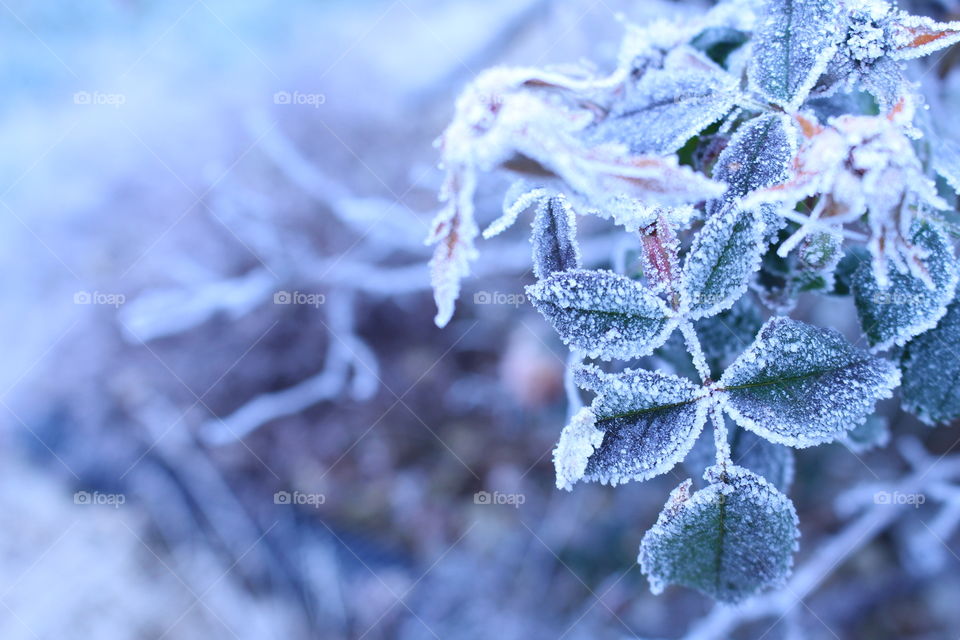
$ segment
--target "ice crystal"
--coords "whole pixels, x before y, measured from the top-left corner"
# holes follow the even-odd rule
[[[774,442],[801,448],[835,440],[867,417],[877,400],[888,397],[899,382],[899,370],[890,363],[852,346],[837,331],[817,328],[785,317],[773,317],[762,327],[753,345],[726,370],[719,383],[723,405],[738,424]]]
[[[799,535],[796,511],[791,501],[760,476],[740,467],[729,466],[724,469],[716,467],[709,469],[705,475],[711,484],[686,498],[690,485],[686,483],[672,494],[655,524],[642,539],[638,560],[654,593],[661,593],[667,584],[678,584],[696,589],[722,602],[736,603],[762,590],[782,584],[790,572]]]
[[[682,206],[669,207],[658,205],[648,205],[635,198],[620,197],[609,200],[605,208],[596,213],[601,217],[611,217],[617,225],[622,225],[627,231],[636,232],[646,228],[662,219],[669,223],[671,227],[678,230],[688,228],[696,213],[693,207],[688,205]]]

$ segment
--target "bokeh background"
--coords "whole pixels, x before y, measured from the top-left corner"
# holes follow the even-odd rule
[[[635,562],[638,543],[674,486],[696,472],[679,467],[662,479],[616,488],[580,484],[572,494],[555,490],[550,452],[567,417],[563,385],[566,350],[520,295],[531,279],[525,224],[481,246],[482,255],[450,326],[435,329],[424,242],[441,178],[433,141],[449,120],[457,92],[481,70],[495,64],[547,65],[589,60],[606,69],[617,52],[622,17],[635,21],[702,12],[706,3],[651,0],[286,0],[58,1],[0,0],[0,336],[0,639],[34,639],[569,638],[679,638],[712,604],[684,588],[653,597]],[[818,589],[778,620],[766,619],[737,631],[741,638],[948,638],[960,630],[957,507],[946,514],[927,504],[855,543]],[[897,447],[860,454],[832,444],[799,453],[794,491],[803,529],[799,564],[848,519],[836,499],[855,484],[892,481],[910,468]],[[951,451],[957,429],[928,430],[901,416],[889,404],[894,434],[914,436],[937,454]],[[583,223],[584,251],[590,264],[603,265],[622,238],[604,224]],[[800,316],[852,331],[849,306],[805,301]],[[486,222],[497,215],[506,179],[494,175],[483,182],[478,210]],[[947,96],[956,84],[946,57],[928,78]],[[959,10],[955,1],[913,3],[914,12],[945,17]]]

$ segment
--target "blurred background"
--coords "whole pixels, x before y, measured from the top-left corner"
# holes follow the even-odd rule
[[[572,494],[555,490],[551,451],[567,416],[563,385],[566,350],[520,294],[531,279],[526,223],[481,246],[481,258],[447,329],[435,328],[424,241],[441,179],[433,142],[451,116],[456,95],[479,71],[496,64],[547,65],[588,60],[609,69],[623,29],[616,15],[635,21],[702,12],[707,3],[654,0],[318,0],[0,1],[0,230],[2,353],[0,375],[0,638],[11,639],[591,638],[678,638],[712,605],[684,588],[653,597],[636,564],[637,546],[673,487],[698,471],[679,467],[662,479],[616,488],[580,484]],[[737,630],[737,638],[947,638],[960,629],[957,514],[926,504],[855,544],[818,589],[779,620],[765,619]],[[799,452],[793,493],[803,525],[799,564],[846,521],[835,499],[852,485],[896,480],[909,466],[895,447],[862,453],[831,445]],[[950,451],[958,432],[922,428],[888,405],[894,435],[913,434],[937,454]],[[583,221],[583,247],[589,264],[606,264],[619,237],[606,225]],[[802,308],[800,315],[850,331],[850,308],[831,300]],[[481,223],[497,216],[506,180],[494,175],[481,183]],[[943,18],[959,8],[954,2],[914,3],[913,11]],[[949,70],[930,79],[956,86]]]

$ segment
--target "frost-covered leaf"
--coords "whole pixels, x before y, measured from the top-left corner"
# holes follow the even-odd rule
[[[714,211],[754,191],[780,183],[788,176],[790,165],[797,151],[797,138],[795,128],[787,116],[770,114],[753,119],[739,127],[724,151],[720,154],[714,169],[714,178],[727,184],[728,188],[722,199],[712,204],[710,210]]]
[[[595,418],[595,428],[604,432],[603,440],[587,461],[583,479],[616,485],[632,480],[645,480],[667,472],[683,459],[692,447],[706,420],[707,403],[699,401],[703,390],[686,379],[657,372],[628,369],[618,374],[608,374],[591,365],[577,370],[575,379],[581,387],[598,393],[590,408]]]
[[[815,232],[806,237],[802,242],[797,253],[797,268],[793,278],[793,283],[799,292],[820,291],[832,291],[835,286],[835,271],[844,254],[843,249],[843,238],[839,233],[829,232]]]
[[[439,245],[434,262],[434,277],[440,310],[437,323],[444,324],[452,313],[452,303],[473,252],[468,223],[468,199],[473,197],[477,172],[504,168],[535,181],[560,187],[583,206],[583,212],[603,211],[615,198],[624,197],[667,206],[696,203],[719,196],[726,187],[679,163],[676,157],[630,154],[621,143],[585,144],[584,131],[597,122],[602,109],[597,109],[597,100],[607,104],[629,74],[626,65],[607,78],[581,72],[571,75],[529,68],[493,68],[479,75],[458,98],[455,116],[438,141],[447,175],[444,191],[456,205],[456,214],[447,210],[437,222],[464,229],[451,235],[446,227],[430,235]],[[492,225],[486,235],[494,235],[511,224],[523,209],[542,195],[521,189],[514,193],[503,217]]]
[[[533,246],[533,270],[538,279],[544,278],[555,272],[580,268],[580,254],[576,239],[576,223],[575,214],[566,198],[561,195],[543,200],[537,210],[533,224],[532,242]]]
[[[843,439],[844,444],[855,453],[862,453],[877,448],[886,446],[890,438],[890,433],[888,420],[882,416],[872,415],[864,423],[850,430]]]
[[[679,165],[676,156],[661,157],[646,155],[624,157],[615,144],[612,148],[603,147],[584,150],[573,162],[582,169],[582,174],[564,171],[561,177],[576,190],[601,209],[623,200],[623,196],[644,202],[668,206],[677,206],[713,199],[723,194],[726,188],[724,184],[714,181],[686,166]]]
[[[902,96],[904,91],[904,81],[901,63],[889,57],[883,57],[864,67],[860,72],[859,81],[863,88],[875,98],[881,110],[885,112],[892,108]]]
[[[771,101],[793,110],[801,104],[836,51],[836,44],[841,35],[839,3],[834,0],[764,0],[761,4],[762,12],[753,41],[753,56],[750,72],[751,84]]]
[[[534,185],[525,180],[518,180],[513,183],[504,196],[503,209],[503,214],[487,227],[483,232],[483,238],[489,239],[501,233],[514,224],[519,215],[549,195],[545,188]]]
[[[477,253],[474,244],[478,231],[474,218],[473,196],[477,180],[471,170],[450,170],[441,197],[448,204],[436,215],[427,243],[437,245],[430,263],[431,279],[437,310],[434,320],[437,327],[444,327],[452,317],[456,300],[459,296],[461,280],[469,274],[470,262],[476,259]]]
[[[789,499],[763,478],[741,467],[729,466],[724,470],[713,466],[704,476],[711,484],[689,496],[689,480],[672,493],[656,523],[645,535],[641,543],[638,560],[655,594],[661,593],[667,584],[677,584],[693,588],[719,601],[735,603],[763,590],[781,585],[790,572],[799,534],[795,509]]]
[[[690,318],[696,319],[712,315],[730,307],[747,289],[752,274],[758,269],[765,244],[763,223],[754,211],[744,211],[734,208],[729,208],[710,217],[695,238],[686,259],[682,273],[681,308],[688,312]]]
[[[590,139],[599,142],[615,141],[625,143],[632,153],[639,154],[651,153],[658,154],[671,153],[682,147],[687,140],[727,113],[733,105],[738,92],[736,80],[720,68],[705,66],[701,68],[693,68],[681,71],[659,69],[648,71],[634,84],[628,84],[624,96],[613,104],[610,114],[589,131]]]
[[[899,370],[889,362],[852,346],[835,330],[818,328],[784,317],[773,317],[762,327],[753,345],[728,368],[718,384],[723,406],[739,425],[777,443],[800,448],[832,441],[863,421],[872,411],[876,400],[889,397],[900,380]]]
[[[882,111],[886,111],[896,103],[905,89],[902,70],[903,64],[890,55],[893,50],[891,32],[894,28],[894,17],[897,12],[885,1],[867,1],[847,5],[848,12],[845,34],[836,53],[815,85],[813,94],[821,96],[864,89],[875,97]],[[845,113],[867,113],[862,109],[849,109]]]
[[[679,260],[680,242],[670,221],[664,216],[660,216],[655,222],[647,227],[640,233],[641,247],[641,261],[644,275],[649,286],[657,293],[671,293],[675,291],[680,273]]]
[[[628,359],[648,354],[663,343],[676,326],[676,322],[667,306],[640,283],[609,271],[574,270],[554,273],[526,289],[534,305],[549,320],[565,343],[591,357],[608,360],[613,358]]]
[[[933,166],[936,171],[959,196],[960,194],[960,145],[953,141],[944,139],[940,141],[938,147],[933,155],[932,160]]]
[[[947,313],[936,327],[918,336],[907,345],[902,359],[903,383],[902,394],[904,408],[928,424],[945,424],[960,418],[960,300],[955,300],[950,306]]]
[[[573,417],[570,422],[563,430],[559,441],[553,453],[557,488],[571,490],[574,483],[582,478],[587,467],[588,460],[602,443],[605,433],[595,427],[596,417],[589,407],[583,407]]]
[[[888,286],[883,287],[878,283],[873,266],[869,263],[861,265],[854,276],[853,291],[861,327],[871,346],[878,352],[894,345],[902,346],[910,339],[933,327],[940,320],[953,297],[958,277],[958,270],[951,243],[942,228],[931,221],[915,221],[912,232],[912,245],[919,248],[926,254],[918,273],[901,273],[891,263],[887,265]]]
[[[852,294],[854,277],[856,273],[863,264],[869,264],[871,260],[870,253],[865,247],[855,245],[847,247],[845,254],[841,259],[834,273],[834,288],[830,293],[837,296],[848,296]]]
[[[892,43],[892,56],[901,59],[908,59],[920,57],[960,42],[960,22],[939,23],[928,17],[920,16],[913,16],[900,11],[890,27],[890,36]]]

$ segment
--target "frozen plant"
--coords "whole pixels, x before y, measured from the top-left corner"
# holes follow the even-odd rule
[[[712,425],[712,445],[699,491],[689,479],[672,492],[658,520],[642,540],[638,559],[655,592],[672,583],[692,587],[723,602],[737,602],[786,580],[799,535],[797,515],[788,493],[793,461],[790,450],[843,440],[855,449],[885,443],[885,429],[869,429],[876,403],[901,386],[902,407],[933,426],[960,418],[960,395],[941,381],[960,378],[960,303],[954,301],[958,278],[947,199],[960,183],[956,162],[938,160],[939,133],[917,116],[924,106],[902,62],[960,42],[960,25],[913,16],[881,0],[729,0],[695,21],[628,28],[616,68],[606,76],[587,70],[491,69],[479,77],[458,100],[454,119],[439,141],[446,182],[431,239],[437,246],[431,265],[440,327],[449,321],[479,233],[473,203],[478,173],[502,168],[519,176],[504,202],[503,214],[483,232],[490,239],[533,208],[533,285],[526,289],[531,300],[577,357],[572,379],[595,396],[563,430],[554,454],[558,488],[570,490],[580,480],[614,484],[658,477],[689,457],[705,425]],[[608,219],[635,237],[642,269],[586,269],[577,250],[575,213]],[[816,327],[788,317],[801,293],[853,297],[869,351],[856,347],[833,329]],[[639,360],[632,369],[586,361]],[[644,369],[670,362],[670,371]]]

